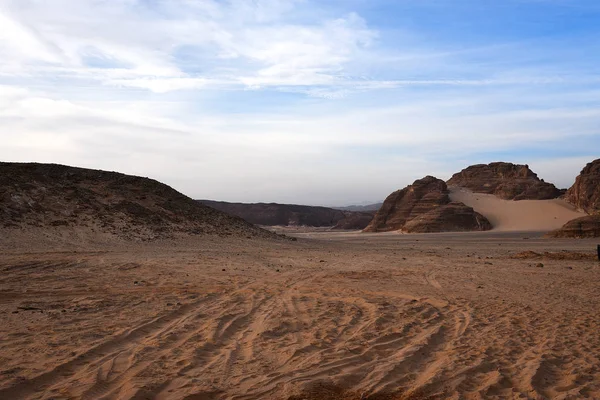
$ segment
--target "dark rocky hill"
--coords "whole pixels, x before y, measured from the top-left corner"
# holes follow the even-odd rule
[[[510,200],[541,200],[557,198],[564,192],[556,188],[553,184],[545,182],[537,176],[534,172],[530,170],[528,165],[520,165],[502,162],[493,162],[495,163],[474,165],[467,168],[453,175],[446,183],[450,186],[456,186],[466,188],[476,193],[481,193],[492,194],[503,199]]]
[[[151,179],[118,173],[52,164],[22,163],[0,163],[0,227],[7,229],[38,228],[49,229],[68,229],[81,228],[126,239],[145,240],[169,237],[179,234],[192,235],[200,234],[246,236],[272,236],[272,234],[250,224],[243,220],[201,204],[166,185]]]
[[[364,231],[369,232],[380,232],[401,230],[407,232],[438,232],[461,231],[479,231],[488,230],[493,228],[486,218],[462,203],[452,203],[449,197],[449,191],[445,182],[432,176],[427,176],[402,189],[389,195],[371,222]]]
[[[587,238],[600,237],[600,215],[594,215],[586,216],[569,221],[564,226],[557,230],[550,233],[546,236],[560,238]]]
[[[338,210],[326,207],[269,203],[234,203],[206,200],[199,200],[200,203],[239,217],[251,223],[266,226],[299,226],[322,227],[331,227],[335,229],[362,229],[367,226],[373,217],[374,212],[355,212]]]
[[[579,238],[600,237],[600,158],[587,164],[580,173],[574,184],[566,193],[565,199],[579,209],[586,212],[591,215],[575,219],[566,223],[563,227],[549,234],[552,237],[572,237]]]

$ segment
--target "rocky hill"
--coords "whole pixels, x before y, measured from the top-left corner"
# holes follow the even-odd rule
[[[574,237],[578,238],[595,237],[600,237],[600,158],[587,164],[576,179],[575,184],[566,192],[565,199],[579,209],[591,215],[578,218],[568,222],[561,228],[550,233],[549,236],[554,237]]]
[[[586,216],[569,221],[563,227],[548,234],[549,237],[564,238],[587,238],[600,237],[600,215],[594,215]]]
[[[483,193],[496,195],[498,197],[507,200],[541,200],[557,198],[563,194],[562,190],[557,189],[553,184],[545,182],[537,176],[534,172],[530,170],[528,165],[520,165],[502,162],[493,162],[495,163],[474,165],[467,168],[458,173],[454,174],[446,183],[450,186],[454,186],[466,188],[476,193]]]
[[[367,226],[373,217],[374,212],[356,212],[339,210],[326,207],[269,203],[234,203],[205,200],[199,200],[200,203],[241,218],[251,223],[266,226],[299,226],[322,227],[331,227],[335,229],[362,229]]]
[[[231,216],[197,202],[166,185],[151,179],[117,173],[51,164],[23,163],[0,163],[0,227],[7,229],[40,228],[49,229],[63,229],[84,228],[89,231],[112,235],[123,239],[146,240],[169,237],[178,234],[194,235],[199,234],[246,236],[272,236],[272,234],[256,227],[239,218]]]
[[[600,213],[600,158],[587,164],[580,173],[572,187],[566,192],[565,199],[579,209],[591,214]]]
[[[407,232],[440,232],[449,231],[488,230],[493,227],[485,217],[475,212],[472,208],[460,203],[452,203],[449,197],[449,191],[445,182],[432,176],[428,176],[417,181],[405,188],[389,195],[369,225],[365,228],[364,232],[380,232],[401,230]]]

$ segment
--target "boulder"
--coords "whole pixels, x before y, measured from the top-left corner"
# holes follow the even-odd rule
[[[474,165],[467,168],[458,173],[454,174],[447,183],[448,185],[466,188],[476,193],[493,194],[500,198],[507,200],[541,200],[557,198],[562,194],[561,190],[557,189],[553,184],[545,182],[539,178],[534,172],[529,169],[528,165],[520,165],[502,162],[493,162],[495,163]]]
[[[565,198],[566,200],[574,205],[580,210],[582,210],[590,214],[595,214],[600,212],[600,158],[587,164],[576,179],[575,183],[567,192]]]

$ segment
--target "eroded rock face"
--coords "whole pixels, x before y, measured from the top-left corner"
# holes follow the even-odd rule
[[[574,184],[567,192],[565,198],[579,209],[591,214],[595,214],[600,213],[600,159],[588,163],[577,178]]]
[[[462,203],[456,202],[441,206],[436,208],[407,222],[404,226],[402,230],[409,233],[457,232],[466,231],[485,231],[493,229],[491,223],[482,215],[474,211],[474,209]]]
[[[444,181],[428,175],[427,177],[417,180],[412,184],[401,190],[394,192],[387,197],[371,222],[364,231],[367,232],[380,232],[400,230],[407,222],[415,217],[426,213],[442,205],[450,203],[447,186]]]
[[[520,165],[502,162],[493,162],[495,163],[474,165],[467,168],[458,173],[454,174],[447,183],[451,186],[464,187],[476,193],[481,193],[492,194],[507,200],[541,200],[557,198],[562,194],[561,190],[557,189],[553,184],[545,182],[539,178],[534,172],[529,169],[528,165]]]
[[[411,185],[388,196],[371,222],[364,232],[381,232],[402,230],[413,232],[433,232],[483,230],[491,229],[490,221],[462,203],[451,203],[448,188],[445,182],[432,176],[428,176],[416,181]]]
[[[589,238],[600,237],[600,215],[591,215],[575,219],[568,222],[561,228],[548,234],[549,237],[564,238]]]

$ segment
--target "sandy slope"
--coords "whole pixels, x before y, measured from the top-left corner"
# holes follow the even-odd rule
[[[493,195],[474,193],[465,188],[450,188],[450,196],[451,200],[464,203],[483,215],[489,220],[497,231],[549,231],[561,228],[567,221],[587,215],[584,213],[578,212],[569,204],[565,201],[560,199],[546,200],[528,200],[514,201],[501,199]]]
[[[315,234],[320,240],[266,242],[255,239],[182,241],[74,252],[40,251],[29,245],[26,253],[13,246],[0,251],[0,399],[364,399],[565,399],[600,398],[600,338],[599,299],[600,265],[588,258],[573,261],[513,259],[515,252],[565,250],[592,253],[596,242],[540,239],[491,232],[484,234],[388,235]]]

